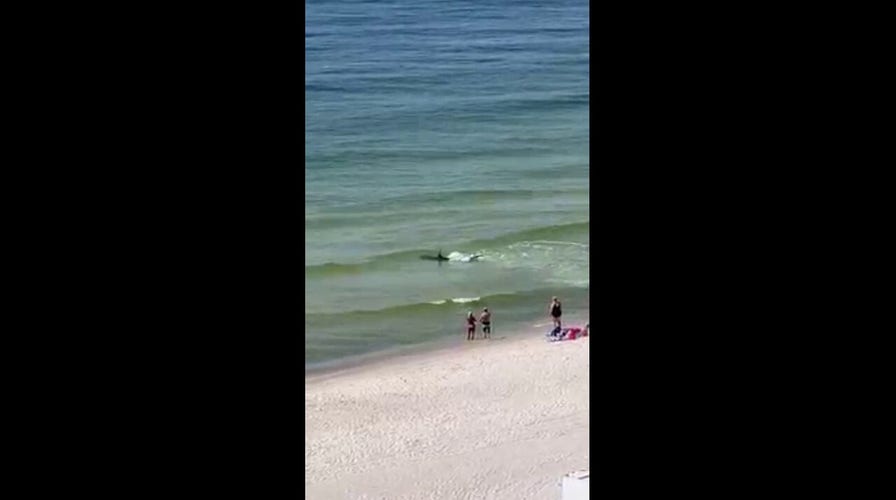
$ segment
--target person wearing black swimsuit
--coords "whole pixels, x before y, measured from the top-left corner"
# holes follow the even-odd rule
[[[557,297],[554,295],[550,304],[550,315],[553,319],[554,325],[557,328],[561,327],[561,317],[562,313],[561,304]]]
[[[476,319],[470,310],[467,315],[466,321],[467,329],[467,340],[475,340]]]

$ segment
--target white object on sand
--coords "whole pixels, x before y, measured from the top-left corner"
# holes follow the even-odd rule
[[[589,499],[589,471],[578,471],[567,474],[562,480],[562,500],[585,500]]]

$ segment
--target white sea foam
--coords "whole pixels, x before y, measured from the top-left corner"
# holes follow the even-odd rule
[[[536,272],[540,282],[579,287],[589,287],[588,266],[589,243],[583,242],[547,240],[533,240],[517,242],[507,246],[502,252],[494,254],[494,262],[505,268],[517,270],[530,270]]]
[[[437,305],[441,305],[447,303],[450,299],[450,302],[455,303],[469,303],[479,301],[481,297],[473,297],[469,298],[465,297],[458,297],[460,298],[455,298],[444,300],[437,300],[427,302],[430,304]]]
[[[462,297],[460,298],[453,298],[450,300],[454,303],[466,303],[475,302],[480,300],[480,297],[466,298]]]
[[[454,251],[449,253],[447,257],[450,261],[465,262],[471,262],[479,259],[482,254],[470,254]]]

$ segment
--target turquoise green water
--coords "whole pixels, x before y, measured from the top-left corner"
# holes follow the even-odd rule
[[[567,312],[587,310],[589,292],[588,3],[559,0],[547,6],[530,2],[337,2],[312,0],[306,4],[305,325],[306,366],[390,348],[463,337],[463,317],[467,310],[492,309],[496,328],[543,321],[550,295],[560,295]],[[441,263],[419,258],[440,251],[454,260]],[[482,255],[475,263],[466,261],[470,254]]]

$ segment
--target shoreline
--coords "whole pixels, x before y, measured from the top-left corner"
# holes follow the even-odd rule
[[[484,344],[501,341],[511,341],[518,338],[527,338],[539,332],[542,336],[550,327],[550,318],[536,323],[528,322],[520,322],[501,327],[503,333],[488,340],[480,338],[470,342],[464,340],[462,331],[453,337],[429,340],[409,345],[387,348],[361,354],[347,356],[305,366],[304,373],[306,382],[321,377],[337,375],[342,372],[353,372],[369,367],[398,362],[405,359],[417,358],[461,348],[466,345]],[[588,322],[589,310],[584,310],[563,321],[564,325],[584,326]],[[477,335],[481,336],[481,325],[477,325]]]
[[[379,359],[416,351],[437,349],[444,346],[456,345],[456,340],[464,340],[464,316],[469,309],[477,312],[488,306],[494,313],[493,337],[527,330],[536,325],[546,331],[551,320],[548,316],[546,306],[552,294],[564,297],[568,311],[563,323],[573,325],[577,316],[587,315],[590,287],[548,287],[536,283],[528,290],[489,295],[480,290],[446,293],[453,296],[476,295],[475,301],[468,303],[454,303],[452,298],[445,304],[424,303],[411,299],[409,303],[381,309],[361,310],[350,304],[343,304],[344,313],[305,313],[304,363],[306,373],[326,371],[368,363],[369,359]],[[464,279],[469,270],[463,269],[456,274],[452,270],[446,279]],[[443,286],[458,286],[449,282]]]

